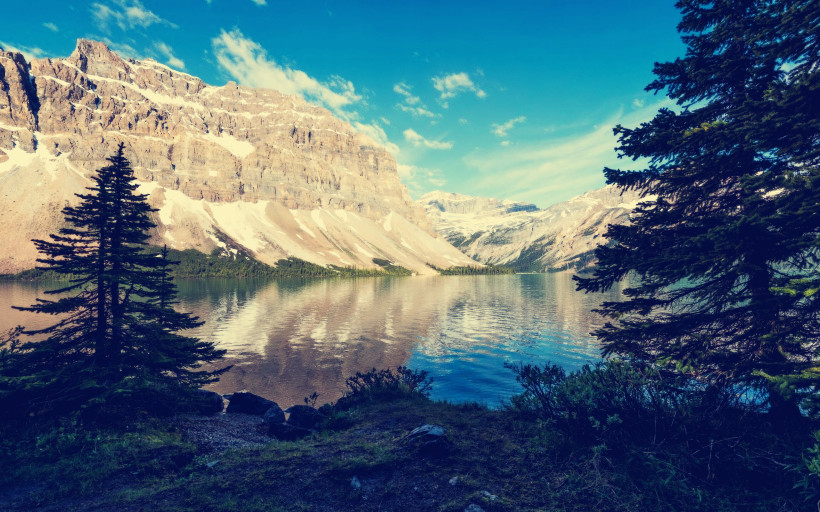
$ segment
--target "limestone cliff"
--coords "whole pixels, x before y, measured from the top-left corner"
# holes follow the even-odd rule
[[[372,258],[387,259],[418,272],[430,272],[427,262],[440,267],[475,263],[433,233],[423,209],[414,203],[399,179],[394,158],[380,146],[322,108],[272,90],[241,87],[231,82],[219,88],[150,60],[123,59],[99,42],[80,40],[70,57],[27,61],[18,53],[0,51],[0,223],[6,243],[0,249],[0,272],[13,272],[32,267],[36,256],[31,238],[41,238],[56,230],[61,221],[60,209],[86,187],[91,173],[102,166],[121,141],[151,204],[159,209],[153,241],[179,249],[194,248],[209,252],[229,239],[269,265],[290,255],[320,264],[373,267]]]

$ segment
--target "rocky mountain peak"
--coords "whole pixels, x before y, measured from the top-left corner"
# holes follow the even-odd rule
[[[29,64],[19,53],[0,52],[0,227],[15,241],[0,249],[0,272],[16,271],[33,266],[35,254],[30,238],[43,238],[58,228],[60,209],[87,185],[90,173],[103,166],[120,142],[158,213],[154,242],[179,249],[195,248],[207,253],[217,247],[239,247],[268,264],[292,256],[325,265],[374,267],[373,259],[388,260],[419,272],[430,272],[427,262],[442,267],[475,263],[435,235],[422,208],[414,203],[400,181],[393,156],[327,110],[273,90],[248,88],[231,84],[217,87],[151,60],[123,59],[101,42],[80,39],[70,57],[35,59]]]
[[[124,62],[120,57],[110,50],[106,44],[101,42],[84,39],[78,39],[75,49],[66,61],[75,66],[84,73],[101,76],[109,78],[120,79],[127,75]]]

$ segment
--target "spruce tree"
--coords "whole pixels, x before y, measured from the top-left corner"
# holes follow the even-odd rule
[[[649,161],[645,170],[604,170],[608,183],[639,191],[643,198],[629,225],[609,226],[608,244],[597,249],[598,264],[592,277],[577,278],[579,290],[602,291],[629,277],[624,300],[604,303],[599,310],[611,320],[594,334],[602,341],[604,355],[618,354],[659,363],[696,375],[714,384],[739,383],[767,389],[772,412],[796,414],[800,397],[815,393],[820,379],[820,164],[820,2],[803,0],[681,0],[677,4],[684,14],[678,28],[687,47],[686,57],[655,65],[656,79],[646,90],[666,93],[679,107],[660,110],[652,120],[635,128],[615,127],[621,156]]]
[[[175,289],[170,281],[166,251],[160,257],[145,250],[149,237],[148,230],[155,226],[150,217],[153,210],[147,202],[147,196],[137,193],[137,184],[130,164],[124,155],[124,147],[121,143],[107,165],[97,171],[86,194],[78,194],[79,204],[63,208],[66,225],[47,240],[33,240],[43,257],[37,260],[44,268],[68,279],[64,286],[45,292],[59,299],[38,299],[36,304],[18,309],[61,316],[57,322],[44,329],[23,331],[30,336],[45,337],[38,341],[28,341],[19,346],[2,370],[0,391],[32,407],[51,408],[74,407],[93,398],[109,396],[124,389],[147,384],[188,388],[213,380],[218,372],[195,371],[199,364],[216,360],[225,353],[209,343],[178,335],[175,331],[198,326],[195,318],[173,310]]]

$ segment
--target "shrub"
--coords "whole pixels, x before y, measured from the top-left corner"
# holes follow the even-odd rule
[[[805,503],[808,496],[816,490],[820,473],[820,435],[814,447],[810,447],[811,422],[803,421],[784,433],[761,406],[766,402],[749,390],[703,383],[688,376],[641,363],[608,360],[567,373],[556,365],[507,364],[525,391],[510,400],[509,409],[525,417],[536,418],[576,445],[618,460],[614,464],[629,474],[638,475],[642,492],[663,495],[666,502],[689,498],[688,488],[720,486],[750,497],[758,492],[773,496],[783,496],[784,503]],[[792,475],[783,469],[794,468]]]
[[[373,369],[365,373],[359,372],[347,379],[345,383],[347,388],[341,399],[337,402],[337,406],[343,406],[367,400],[395,398],[401,396],[419,396],[427,398],[430,392],[433,380],[428,376],[428,372],[423,370],[412,370],[404,366],[400,366],[395,369],[385,369],[379,370]]]

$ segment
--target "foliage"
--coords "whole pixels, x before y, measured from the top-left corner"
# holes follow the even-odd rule
[[[398,276],[409,276],[413,274],[410,270],[400,266],[394,265],[391,261],[380,258],[373,258],[373,263],[378,264],[387,275]]]
[[[208,254],[193,249],[168,251],[168,260],[180,262],[170,273],[176,278],[204,278],[209,277],[232,278],[273,278],[296,277],[306,278],[335,277],[405,276],[413,273],[402,266],[392,265],[388,260],[379,260],[387,263],[377,263],[382,269],[363,269],[351,267],[323,266],[308,262],[295,257],[280,259],[274,267],[254,259],[250,254],[240,248],[230,250],[218,248]],[[151,248],[152,252],[159,252],[159,249]]]
[[[543,420],[551,422],[583,439],[599,442],[622,444],[631,440],[651,439],[659,443],[681,434],[682,422],[708,424],[727,411],[750,414],[758,410],[759,404],[747,396],[747,402],[741,406],[740,397],[727,388],[708,387],[673,372],[667,372],[657,367],[614,360],[584,366],[568,375],[557,365],[546,365],[542,368],[531,364],[507,364],[525,391],[511,400],[514,409],[536,415]]]
[[[437,271],[442,275],[493,275],[514,274],[515,270],[505,266],[497,266],[489,264],[484,266],[456,266],[444,268],[440,268],[428,263],[430,267]]]
[[[732,382],[768,387],[772,413],[797,417],[800,399],[815,392],[820,379],[820,295],[810,291],[820,287],[820,112],[817,101],[820,96],[819,2],[803,0],[766,1],[758,0],[720,1],[680,0],[683,17],[679,27],[688,50],[685,57],[655,65],[656,80],[646,89],[665,93],[678,104],[678,109],[662,108],[652,120],[633,129],[616,126],[622,156],[649,161],[646,169],[633,171],[605,169],[607,181],[627,190],[636,188],[643,198],[628,225],[610,226],[606,235],[611,244],[597,248],[598,264],[592,277],[577,278],[579,290],[604,291],[628,276],[635,276],[622,301],[604,303],[599,311],[612,320],[595,333],[604,345],[604,354],[625,354],[632,358],[667,364],[683,373],[694,373],[718,383]]]
[[[249,511],[292,510],[466,510],[472,503],[492,511],[655,511],[660,510],[726,512],[814,510],[816,499],[807,499],[818,487],[791,489],[800,476],[781,469],[778,475],[746,473],[744,456],[758,457],[757,448],[740,443],[737,457],[725,466],[712,453],[713,472],[707,471],[710,452],[695,445],[672,443],[642,444],[620,455],[596,441],[581,444],[571,432],[542,422],[525,420],[509,411],[423,400],[414,395],[400,395],[391,400],[364,400],[350,406],[344,424],[295,442],[280,442],[215,452],[187,443],[174,428],[157,420],[116,430],[78,428],[69,422],[20,434],[5,432],[0,442],[0,466],[9,469],[0,476],[0,508],[8,510],[87,510],[216,510]],[[452,445],[452,456],[431,460],[399,442],[411,430],[425,423],[443,426]],[[773,437],[765,448],[784,459],[800,450]],[[683,464],[693,453],[705,463],[693,469]],[[357,489],[350,485],[354,475],[362,485]],[[36,490],[26,498],[25,490]]]
[[[707,484],[750,492],[750,482],[764,493],[792,493],[797,503],[812,499],[812,493],[820,489],[815,471],[817,466],[817,445],[806,452],[805,465],[801,463],[801,450],[809,436],[806,426],[785,433],[762,412],[763,401],[728,387],[717,388],[653,366],[610,360],[567,373],[560,367],[548,364],[543,367],[525,364],[508,364],[525,392],[512,398],[508,408],[523,418],[537,418],[548,429],[558,430],[592,451],[593,456],[603,456],[642,476],[650,491],[684,495],[684,487]],[[794,474],[784,474],[783,467],[796,467]],[[671,482],[684,486],[676,489]]]
[[[345,384],[347,389],[336,405],[342,409],[363,400],[381,400],[393,398],[398,396],[415,395],[423,397],[428,397],[431,390],[433,379],[428,376],[428,372],[424,370],[412,370],[403,366],[399,366],[395,369],[386,369],[378,370],[374,368],[364,373],[360,372],[346,379]]]
[[[44,270],[68,277],[62,286],[45,293],[60,296],[55,300],[40,299],[33,305],[17,309],[59,316],[54,324],[43,329],[21,331],[32,338],[3,353],[3,366],[0,372],[0,398],[12,414],[63,412],[108,398],[141,393],[142,389],[192,389],[215,379],[219,372],[197,370],[201,363],[217,360],[225,353],[209,343],[180,335],[176,332],[200,325],[193,316],[174,311],[176,290],[169,276],[170,263],[164,250],[159,256],[145,251],[149,229],[155,226],[148,215],[153,211],[146,201],[147,196],[138,194],[133,172],[120,144],[118,151],[92,179],[94,183],[87,194],[79,194],[80,204],[62,209],[67,224],[47,240],[35,240]]]

